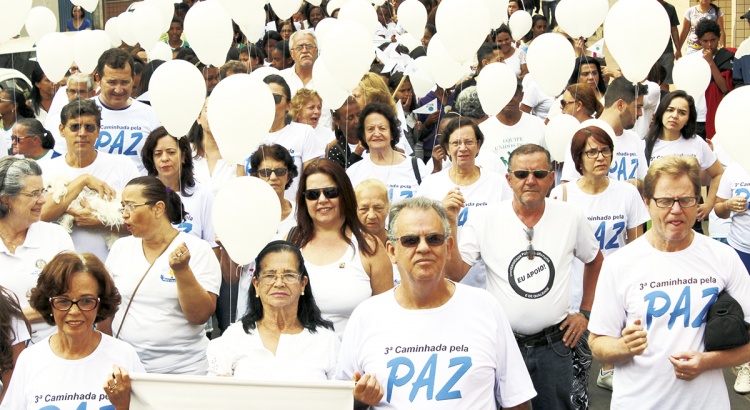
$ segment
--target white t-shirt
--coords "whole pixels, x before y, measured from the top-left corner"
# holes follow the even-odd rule
[[[636,132],[641,139],[645,138],[647,132],[649,128],[656,109],[660,101],[661,92],[659,84],[649,81],[644,81],[643,84],[647,86],[647,93],[643,98],[643,102],[642,115],[637,119],[632,131]]]
[[[202,157],[193,156],[194,172],[195,180],[210,189],[213,195],[216,195],[221,188],[230,180],[237,176],[237,167],[235,164],[231,164],[220,158],[216,163],[212,174],[209,172],[208,161]]]
[[[106,335],[102,334],[100,343],[93,352],[85,358],[74,360],[66,360],[56,355],[50,347],[49,337],[24,350],[19,357],[7,392],[0,409],[18,410],[23,409],[33,410],[44,409],[74,410],[81,409],[114,409],[102,387],[106,380],[112,378],[113,365],[124,367],[129,373],[145,371],[135,351],[130,345]]]
[[[209,364],[208,374],[212,376],[230,375],[237,378],[267,381],[305,381],[328,380],[333,378],[340,347],[340,340],[333,331],[319,326],[314,333],[305,328],[299,334],[281,334],[275,354],[266,349],[257,329],[252,329],[250,334],[246,333],[241,322],[233,324],[218,338],[209,343],[207,353]]]
[[[640,137],[633,130],[624,130],[622,135],[618,136],[613,140],[614,146],[614,151],[608,176],[612,179],[620,181],[624,181],[632,179],[637,179],[642,180],[646,175],[648,168],[644,152],[644,146]],[[561,180],[568,181],[575,181],[581,178],[581,176],[576,169],[572,156],[569,143],[565,153],[565,160],[563,166]]]
[[[474,215],[474,210],[506,200],[513,199],[513,194],[505,179],[498,173],[486,171],[481,171],[480,178],[471,185],[459,187],[466,203],[458,217],[458,236],[470,215]],[[442,201],[450,190],[456,186],[449,177],[450,168],[429,176],[420,187],[417,195],[427,197],[435,200]],[[486,275],[484,263],[480,262],[473,266],[462,280],[462,284],[486,289]]]
[[[61,112],[63,107],[69,103],[69,100],[66,92],[67,88],[67,85],[59,88],[52,100],[48,114],[43,122],[44,128],[50,131],[55,141],[54,150],[62,154],[67,153],[67,147],[65,139],[60,135],[59,127],[61,120]]]
[[[375,409],[402,409],[406,408],[466,410],[483,409],[496,409],[496,400],[504,407],[516,406],[531,399],[536,394],[504,312],[496,300],[483,290],[456,284],[455,292],[447,302],[440,307],[429,309],[405,309],[396,302],[394,290],[375,296],[361,304],[353,313],[343,341],[335,378],[342,380],[350,380],[355,371],[375,375],[384,390],[383,398]]]
[[[176,279],[168,263],[168,257],[175,248],[185,242],[190,252],[190,267],[197,281],[207,291],[218,296],[221,279],[220,265],[208,243],[192,235],[180,233],[157,260],[139,287],[118,337],[134,346],[149,373],[175,373],[205,374],[207,367],[205,352],[208,343],[203,324],[196,325],[188,323],[178,300]],[[122,306],[127,306],[137,284],[150,265],[143,254],[142,239],[130,236],[119,239],[113,246],[106,264],[122,296]],[[118,311],[112,323],[113,332],[117,333],[125,311],[124,307]]]
[[[605,257],[625,246],[627,242],[627,230],[637,227],[650,220],[648,210],[637,188],[628,182],[609,180],[609,185],[603,192],[593,195],[583,192],[576,182],[566,183],[567,193],[567,202],[579,207],[588,220],[599,244],[599,248]],[[570,309],[575,312],[579,311],[583,292],[583,272],[584,266],[579,259],[574,259],[572,275],[571,304]],[[559,200],[563,200],[563,186],[557,186],[550,192],[550,198]]]
[[[15,293],[22,308],[30,306],[29,299],[32,288],[36,287],[38,278],[43,268],[54,256],[63,251],[76,251],[70,236],[60,225],[40,221],[32,224],[29,228],[24,243],[17,247],[14,255],[10,253],[4,243],[0,242],[0,285]],[[56,326],[51,326],[44,322],[32,324],[33,344],[58,331]]]
[[[332,129],[323,125],[322,126],[319,122],[318,127],[314,128],[315,132],[319,139],[321,144],[325,147],[329,143],[336,139]]]
[[[101,109],[102,116],[100,133],[94,146],[99,152],[126,156],[136,165],[141,176],[148,174],[142,163],[141,152],[146,139],[154,129],[158,128],[161,124],[152,107],[134,99],[130,99],[130,106],[117,110],[107,108],[97,96],[92,98]]]
[[[681,156],[691,156],[696,158],[700,164],[701,170],[705,170],[712,166],[717,161],[717,157],[704,140],[697,136],[687,139],[681,137],[673,141],[667,141],[659,139],[656,140],[651,154],[650,163],[652,163],[657,159],[666,156],[674,155]],[[645,152],[645,139],[642,143],[644,152]]]
[[[498,157],[502,167],[507,168],[508,164],[508,159],[511,152],[522,145],[531,143],[546,147],[544,139],[544,122],[537,117],[523,112],[518,123],[512,126],[503,125],[496,117],[491,117],[478,125],[484,136],[484,140],[477,159],[477,164],[487,166],[490,162],[483,158],[487,156],[493,157],[492,162],[497,163]],[[506,173],[504,169],[498,169],[486,168],[502,174]]]
[[[595,258],[599,250],[599,245],[589,223],[581,210],[571,204],[546,199],[544,213],[535,226],[532,244],[535,251],[533,260],[529,260],[526,255],[528,243],[525,227],[512,208],[512,201],[507,201],[477,210],[476,218],[469,219],[462,229],[459,241],[459,248],[463,261],[473,266],[481,258],[487,266],[487,290],[499,300],[507,314],[513,330],[524,335],[532,335],[565,319],[569,311],[570,300],[571,262],[575,257],[588,264]]]
[[[55,158],[56,158],[62,155],[60,154],[53,149],[49,149],[44,155],[38,158],[32,158],[41,166],[39,167],[43,167],[43,164],[50,161]],[[24,157],[19,155],[18,157],[22,158]]]
[[[86,168],[73,168],[66,163],[65,156],[61,156],[41,165],[45,184],[49,184],[57,175],[65,176],[69,181],[85,174],[91,175],[105,182],[117,192],[121,193],[127,183],[134,178],[141,176],[131,160],[124,156],[99,152],[93,163]],[[106,237],[107,231],[100,229],[84,228],[73,225],[73,231],[71,235],[76,251],[82,253],[86,252],[95,254],[102,261],[106,260],[109,253],[106,244]]]
[[[413,166],[412,157],[406,157],[402,163],[395,165],[378,165],[374,164],[369,156],[350,166],[346,171],[354,187],[366,179],[374,178],[384,183],[388,189],[390,203],[415,196],[419,188],[419,184],[416,177]],[[423,181],[429,175],[423,162],[419,160],[416,160],[417,168]]]
[[[184,221],[179,224],[173,226],[183,232],[188,233],[204,240],[213,248],[218,246],[215,240],[216,236],[212,220],[212,211],[214,198],[212,193],[208,189],[196,181],[196,185],[192,188],[187,188],[188,193],[193,194],[190,196],[185,196],[180,192],[178,192],[185,210],[187,214]]]
[[[523,92],[523,98],[521,103],[531,108],[531,114],[536,116],[542,120],[546,119],[551,107],[555,101],[552,97],[546,94],[538,85],[529,72],[522,80]]]
[[[717,193],[717,198],[730,199],[736,196],[741,196],[750,202],[750,175],[739,165],[733,164],[726,168],[722,176]],[[746,253],[750,253],[750,212],[747,208],[744,212],[738,212],[730,211],[731,225],[727,238],[727,242],[734,248]]]
[[[671,355],[687,351],[704,352],[703,339],[707,309],[724,289],[741,304],[745,313],[745,321],[750,321],[750,276],[735,251],[729,247],[702,235],[695,234],[691,246],[678,252],[663,252],[653,248],[645,235],[604,260],[598,282],[589,328],[592,334],[621,338],[623,328],[639,318],[648,334],[648,346],[643,353],[617,366],[611,405],[613,409],[730,409],[726,386],[721,369],[708,370],[690,382],[676,379],[674,367],[667,358]]]
[[[707,13],[703,13],[698,10],[698,6],[696,5],[687,9],[683,17],[690,22],[690,28],[686,44],[686,55],[692,54],[702,49],[702,46],[699,42],[695,31],[698,23],[701,19],[706,18],[717,21],[719,17],[723,17],[724,15],[723,11],[719,10],[718,15],[715,9],[712,6]]]
[[[509,57],[504,59],[504,63],[511,67],[514,71],[515,77],[520,77],[522,73],[521,65],[526,64],[526,54],[523,50],[519,49],[515,49],[515,51],[513,55]]]

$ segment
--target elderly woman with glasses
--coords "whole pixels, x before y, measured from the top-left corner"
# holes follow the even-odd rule
[[[2,241],[0,248],[0,269],[3,273],[0,279],[0,285],[15,293],[26,318],[32,325],[32,341],[37,342],[55,332],[55,328],[45,322],[44,318],[30,306],[29,299],[32,288],[36,285],[39,274],[45,266],[59,251],[74,250],[73,241],[67,232],[59,225],[40,221],[42,208],[46,201],[41,168],[34,160],[12,157],[0,158],[0,237]]]
[[[145,372],[133,346],[95,330],[94,325],[114,315],[120,305],[121,297],[113,281],[102,262],[93,254],[77,254],[73,252],[65,252],[57,255],[47,264],[39,275],[37,285],[31,295],[31,303],[48,324],[56,326],[58,332],[24,350],[18,359],[11,382],[2,404],[2,409],[65,408],[128,409],[130,404],[130,382],[128,371]]]
[[[313,296],[307,269],[301,251],[288,242],[274,240],[262,250],[256,259],[252,283],[247,296],[246,314],[241,321],[230,326],[222,336],[210,342],[207,353],[210,365],[208,375],[229,376],[246,379],[265,380],[323,380],[332,379],[338,356],[340,342],[333,330],[333,324],[323,318]]]

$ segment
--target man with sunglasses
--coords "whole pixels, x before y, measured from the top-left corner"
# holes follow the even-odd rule
[[[81,209],[69,209],[74,201],[85,188],[95,191],[104,199],[111,200],[122,190],[127,182],[140,175],[134,163],[125,156],[103,153],[96,150],[95,145],[101,122],[101,111],[92,99],[77,99],[63,107],[59,129],[67,144],[67,153],[41,164],[45,186],[52,186],[42,210],[41,219],[46,222],[56,221],[64,212],[72,215],[75,220],[71,235],[76,251],[92,253],[104,261],[108,254],[105,238],[106,234],[113,231],[99,220],[85,201],[81,201]],[[59,190],[64,182],[63,193]]]
[[[586,331],[600,266],[603,259],[593,230],[581,210],[566,202],[547,200],[546,196],[555,182],[549,151],[535,144],[525,144],[510,153],[507,181],[513,191],[513,199],[478,209],[476,214],[463,226],[459,244],[453,247],[446,275],[453,280],[461,280],[473,265],[482,259],[486,266],[488,291],[497,298],[507,313],[519,348],[528,367],[538,395],[532,401],[533,408],[552,409],[572,409],[571,392],[574,378],[571,350]],[[584,262],[583,293],[580,313],[570,313],[571,265],[574,257]],[[457,215],[464,205],[464,198],[456,188],[446,196],[444,203],[449,210],[452,228],[456,229]]]
[[[721,292],[726,292],[742,305],[745,321],[750,321],[750,277],[737,253],[732,249],[692,230],[700,194],[700,166],[693,157],[666,156],[653,162],[644,180],[643,196],[654,226],[648,232],[605,260],[598,285],[590,322],[591,335],[589,341],[593,355],[599,361],[616,364],[617,368],[611,408],[728,409],[730,404],[725,381],[721,369],[750,362],[750,344],[727,350],[706,352],[703,341],[707,310]]]
[[[390,210],[388,236],[386,248],[392,263],[397,264],[402,280],[400,286],[362,302],[351,315],[344,335],[335,378],[358,381],[354,390],[355,408],[365,408],[368,404],[377,408],[482,409],[497,408],[497,403],[504,408],[527,408],[527,401],[535,395],[534,388],[520,356],[506,316],[498,302],[483,290],[455,283],[445,278],[445,269],[453,242],[446,212],[439,202],[423,197],[417,197],[397,202]]]

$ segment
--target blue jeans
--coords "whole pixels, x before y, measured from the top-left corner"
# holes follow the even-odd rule
[[[746,269],[750,272],[750,254],[735,249],[743,263]]]
[[[571,394],[573,387],[573,362],[571,349],[565,346],[562,340],[546,346],[531,348],[519,348],[537,393],[536,397],[531,400],[533,409],[540,410],[573,409]]]
[[[547,19],[548,23],[548,31],[552,31],[556,26],[556,22],[554,16],[555,11],[556,7],[559,2],[559,0],[549,2],[547,1],[542,1],[542,12],[543,16]]]

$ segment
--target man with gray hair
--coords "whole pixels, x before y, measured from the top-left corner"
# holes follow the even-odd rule
[[[59,132],[60,118],[60,112],[64,106],[77,98],[92,98],[95,94],[95,84],[92,76],[81,72],[76,72],[68,77],[64,93],[58,92],[52,102],[49,113],[44,122],[45,129],[49,130],[54,138],[56,151],[61,154],[67,153],[67,145],[64,139]]]
[[[312,74],[313,66],[318,57],[317,39],[313,31],[309,29],[294,31],[289,40],[289,49],[294,65],[281,71],[280,74],[286,81],[290,88],[292,98],[299,89],[305,88],[315,90],[315,86]],[[331,111],[331,107],[328,107],[326,101],[323,101],[321,116],[319,123],[331,129],[332,122]]]
[[[499,303],[485,291],[456,283],[445,278],[444,271],[453,243],[445,209],[439,202],[422,197],[417,197],[398,202],[391,208],[386,248],[392,263],[397,264],[402,278],[401,285],[390,291],[373,297],[360,304],[351,315],[343,340],[336,373],[338,379],[358,381],[354,390],[355,408],[370,406],[375,408],[494,409],[498,403],[504,408],[528,408],[527,402],[536,394],[521,357],[506,316]]]
[[[478,124],[489,118],[483,110],[478,96],[477,87],[475,86],[471,86],[464,89],[462,93],[459,94],[455,102],[454,107],[459,114],[476,120],[477,125]]]

